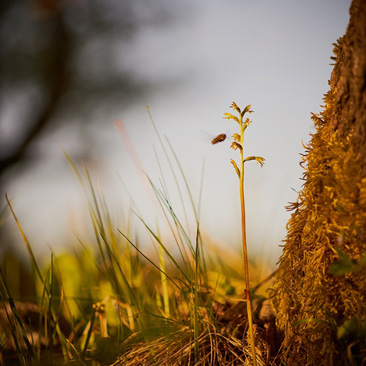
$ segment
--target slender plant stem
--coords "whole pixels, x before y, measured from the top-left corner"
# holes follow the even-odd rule
[[[248,320],[249,326],[249,334],[251,342],[251,349],[253,360],[253,366],[257,366],[256,359],[256,353],[254,340],[252,310],[250,294],[249,267],[248,269],[248,256],[246,238],[246,227],[245,208],[244,185],[244,162],[243,149],[241,149],[240,154],[241,164],[239,182],[240,190],[241,212],[242,242],[243,246],[244,272],[246,287],[245,295],[246,299]],[[241,120],[241,133],[240,140],[241,146],[244,146],[243,142],[244,136],[244,130],[243,125]]]

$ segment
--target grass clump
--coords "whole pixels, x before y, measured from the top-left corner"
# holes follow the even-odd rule
[[[185,224],[178,216],[169,198],[169,194],[162,169],[161,187],[156,185],[148,176],[150,185],[164,218],[174,244],[167,245],[158,228],[151,227],[139,212],[134,212],[145,228],[157,253],[153,255],[139,242],[129,226],[116,225],[113,221],[102,193],[96,189],[91,176],[85,166],[80,170],[69,156],[65,155],[86,195],[94,238],[92,244],[78,237],[80,248],[73,254],[67,253],[56,256],[52,253],[49,264],[45,269],[38,264],[26,235],[23,230],[8,199],[8,205],[17,224],[30,257],[36,291],[29,304],[17,301],[7,283],[7,278],[1,274],[1,291],[3,307],[8,324],[2,344],[4,360],[15,362],[14,354],[19,365],[59,365],[63,364],[92,365],[265,365],[271,365],[269,340],[262,322],[253,325],[249,277],[245,276],[246,292],[242,298],[244,284],[239,274],[212,252],[207,260],[208,250],[205,246],[200,227],[200,195],[196,204],[179,161],[169,141],[164,142],[158,135],[165,156],[183,202],[190,202],[191,206],[184,209]],[[7,344],[11,338],[14,344],[12,353]],[[188,217],[193,217],[193,228],[188,225]],[[247,120],[240,125],[243,133],[246,127]],[[30,315],[33,310],[35,320],[30,322]],[[242,138],[236,142],[236,146],[244,143]],[[241,162],[252,160],[253,156],[244,160],[241,155]],[[243,169],[240,180],[241,188],[243,183]],[[253,158],[262,164],[263,158]],[[183,181],[184,190],[180,186],[179,179]],[[248,271],[248,262],[246,256],[246,276]],[[250,111],[248,106],[245,113]]]

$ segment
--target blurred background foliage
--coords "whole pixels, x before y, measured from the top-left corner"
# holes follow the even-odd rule
[[[152,174],[159,170],[152,150],[154,131],[146,125],[144,104],[151,105],[164,134],[170,137],[194,190],[202,167],[200,160],[206,155],[204,194],[202,200],[202,228],[225,245],[236,245],[240,228],[232,218],[238,213],[235,182],[229,162],[230,148],[224,155],[225,142],[214,149],[209,142],[217,133],[228,132],[221,116],[235,95],[243,104],[252,103],[255,110],[255,125],[247,142],[248,154],[261,154],[268,160],[267,166],[254,174],[248,170],[248,234],[253,252],[265,254],[272,266],[276,262],[288,215],[282,207],[295,196],[299,183],[298,150],[308,136],[309,123],[308,112],[317,108],[322,90],[327,84],[329,51],[332,43],[344,28],[347,20],[347,4],[343,1],[312,2],[304,5],[287,0],[275,5],[232,0],[228,3],[160,0],[148,2],[85,0],[69,1],[5,0],[0,3],[0,240],[0,257],[8,249],[24,255],[15,247],[21,241],[12,217],[8,217],[4,196],[6,191],[26,232],[37,252],[50,245],[54,248],[64,247],[75,240],[73,231],[82,234],[88,220],[80,213],[83,209],[72,175],[60,149],[70,154],[75,162],[84,161],[93,174],[98,173],[102,185],[116,207],[110,207],[113,214],[117,211],[126,217],[131,202],[115,178],[121,176],[144,214],[153,209],[147,203],[137,170],[127,150],[120,152],[121,140],[112,123],[117,118],[123,118],[133,146],[140,156],[142,168]],[[206,140],[199,136],[201,132],[214,135]]]
[[[172,15],[167,7],[158,2],[153,5],[148,2],[86,0],[73,1],[49,0],[19,1],[2,1],[0,10],[1,52],[1,106],[9,113],[17,114],[8,124],[1,123],[0,146],[0,177],[16,165],[29,163],[38,157],[30,153],[30,147],[35,144],[40,135],[61,127],[59,123],[78,122],[80,126],[89,122],[92,113],[109,109],[115,104],[122,105],[156,85],[149,85],[148,81],[143,81],[128,68],[124,68],[123,57],[134,40],[134,35],[139,27],[149,26],[151,22],[168,23]],[[91,146],[84,145],[84,154],[90,154]],[[16,109],[10,109],[7,105],[14,104],[16,99]],[[86,130],[80,127],[78,133],[83,134]]]
[[[74,158],[88,160],[93,156],[93,142],[96,136],[85,127],[105,122],[103,118],[92,118],[127,104],[136,98],[145,95],[165,81],[149,81],[142,78],[124,61],[139,29],[157,24],[162,27],[172,21],[173,13],[164,2],[146,2],[87,0],[71,1],[53,0],[5,1],[0,4],[1,59],[0,64],[0,106],[2,116],[0,126],[0,203],[2,207],[0,214],[0,253],[3,261],[11,263],[13,253],[7,260],[4,250],[13,252],[17,250],[12,244],[12,237],[6,230],[3,224],[7,214],[4,198],[6,182],[10,183],[19,177],[18,173],[33,167],[47,157],[50,151],[38,146],[41,139],[60,130],[66,130],[70,140],[74,141],[72,152]]]

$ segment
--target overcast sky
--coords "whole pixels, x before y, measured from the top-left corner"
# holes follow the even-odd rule
[[[143,100],[138,100],[128,108],[114,110],[104,116],[97,114],[104,121],[102,130],[92,123],[86,134],[91,136],[95,145],[95,158],[88,163],[94,179],[98,181],[118,222],[130,209],[130,201],[122,186],[121,179],[127,187],[148,223],[154,224],[159,216],[144,187],[143,176],[132,160],[114,124],[115,119],[122,120],[145,171],[158,185],[160,175],[154,151],[153,144],[164,166],[164,157],[145,108],[148,104],[161,135],[169,138],[182,165],[196,201],[198,197],[203,161],[205,166],[201,210],[201,229],[214,240],[226,247],[240,248],[240,223],[237,178],[229,159],[238,159],[238,153],[229,148],[230,141],[212,146],[209,139],[220,133],[235,133],[236,124],[221,118],[234,100],[241,108],[250,103],[254,112],[251,116],[253,122],[246,131],[245,154],[265,157],[266,163],[262,169],[253,162],[246,164],[247,229],[250,254],[260,254],[273,265],[281,253],[279,246],[286,235],[286,223],[290,215],[283,206],[295,200],[301,187],[302,170],[299,165],[303,151],[302,142],[307,143],[313,130],[310,113],[320,113],[323,94],[327,92],[331,69],[332,43],[345,33],[348,21],[349,0],[275,0],[262,1],[236,0],[216,1],[210,0],[184,1],[161,1],[171,8],[172,20],[167,23],[142,27],[123,51],[116,49],[114,62],[119,62],[136,74],[141,80],[164,81],[164,87],[159,88]],[[48,245],[58,249],[64,243],[75,239],[75,232],[83,234],[88,226],[84,198],[76,180],[63,157],[61,149],[69,150],[72,130],[65,128],[47,138],[38,148],[47,151],[48,158],[35,168],[24,171],[7,189],[20,219],[33,245],[41,252]],[[181,213],[173,181],[166,170],[166,177],[177,212]]]

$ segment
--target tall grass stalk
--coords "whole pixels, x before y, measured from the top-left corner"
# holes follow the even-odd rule
[[[155,123],[149,108],[150,107],[146,106],[146,109],[148,113],[149,117],[159,141],[160,145],[161,146],[165,156],[170,168],[170,170],[175,181],[178,192],[183,210],[187,227],[187,229],[189,228],[189,224],[187,212],[185,206],[182,192],[172,164],[167,151]]]
[[[0,290],[0,295],[5,311],[6,316],[9,322],[11,332],[15,346],[18,357],[21,365],[26,366],[26,359],[24,354],[21,349],[21,339],[23,339],[26,346],[33,362],[35,358],[35,353],[33,348],[29,341],[23,324],[19,315],[12,296],[0,268],[0,277],[2,286],[6,296],[6,299],[9,303],[11,311],[10,315],[8,311],[6,304],[1,291]],[[11,315],[12,313],[13,321],[11,319]]]
[[[52,289],[53,268],[52,271],[51,276],[47,281],[44,275],[43,275],[35,257],[31,246],[16,215],[11,203],[7,194],[5,194],[6,201],[15,221],[26,247],[31,260],[31,264],[41,284],[43,290],[42,302],[45,297],[49,303],[52,303],[53,296]],[[60,329],[58,322],[58,318],[61,307],[58,309],[58,313],[56,313],[51,305],[45,311],[42,306],[40,317],[39,333],[41,333],[41,315],[52,324],[51,333],[51,342],[57,332],[61,345],[63,356],[66,357],[66,340]],[[29,343],[24,327],[21,323],[15,304],[7,287],[2,275],[2,281],[13,315],[17,320],[16,325],[16,329],[20,330],[22,334],[29,353],[33,361],[35,361],[41,352]],[[46,326],[45,332],[47,335],[48,330]],[[62,295],[58,298],[62,300],[63,296]],[[53,261],[53,257],[51,257],[51,263]],[[24,359],[23,354],[22,357]]]
[[[161,282],[163,297],[164,313],[165,317],[169,319],[170,317],[169,295],[168,285],[167,280],[168,282],[168,278],[166,274],[166,265],[164,253],[162,246],[159,246],[158,250],[159,262],[160,272]]]

